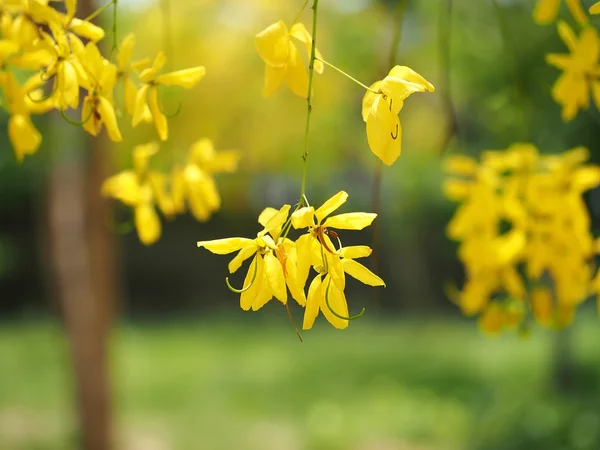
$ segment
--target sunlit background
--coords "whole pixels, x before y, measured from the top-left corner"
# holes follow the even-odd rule
[[[240,171],[217,179],[224,207],[206,224],[185,216],[165,221],[161,241],[148,248],[134,234],[101,233],[101,241],[85,234],[80,241],[101,252],[85,271],[57,281],[61,235],[61,219],[76,213],[69,209],[92,173],[88,168],[99,154],[108,175],[130,165],[133,146],[158,139],[152,125],[132,128],[122,120],[123,143],[91,152],[79,129],[48,115],[37,122],[45,139],[39,152],[18,166],[7,139],[6,116],[0,119],[0,340],[0,449],[64,450],[82,448],[77,375],[87,363],[93,372],[95,354],[87,353],[73,364],[73,350],[90,330],[85,327],[107,318],[112,322],[108,349],[112,438],[116,449],[151,450],[185,449],[328,450],[590,450],[600,448],[600,355],[596,349],[600,336],[594,304],[580,310],[573,330],[557,333],[534,328],[526,335],[485,336],[443,294],[447,281],[462,282],[462,269],[444,229],[456,206],[441,195],[442,161],[447,151],[476,154],[485,149],[502,149],[514,142],[531,141],[550,154],[581,145],[589,147],[594,162],[600,162],[599,113],[593,108],[564,125],[549,92],[558,72],[544,63],[545,53],[565,51],[553,25],[539,27],[531,21],[532,0],[503,0],[501,16],[488,1],[455,0],[450,21],[446,0],[407,1],[396,63],[412,67],[435,85],[437,93],[410,97],[401,113],[404,153],[394,166],[383,168],[375,257],[369,263],[388,284],[380,291],[349,281],[347,293],[351,314],[366,308],[366,314],[343,331],[333,329],[321,316],[300,343],[280,302],[271,302],[258,313],[240,311],[238,297],[224,286],[228,260],[196,247],[196,241],[233,236],[253,237],[260,227],[255,219],[264,207],[296,202],[300,184],[306,103],[283,88],[268,100],[261,96],[265,66],[254,49],[254,34],[281,18],[290,25],[303,0],[178,0],[166,5],[138,0],[120,1],[118,39],[133,30],[137,36],[136,56],[147,56],[166,49],[169,69],[206,65],[208,74],[193,91],[164,90],[165,109],[174,111],[181,102],[182,112],[170,121],[170,137],[152,163],[164,171],[185,158],[189,146],[199,138],[211,138],[217,149],[241,151]],[[344,211],[373,211],[373,174],[378,163],[368,146],[361,114],[362,88],[328,68],[315,78],[307,195],[316,206],[343,188],[351,196]],[[320,0],[318,47],[327,60],[368,85],[388,74],[396,0]],[[69,317],[58,297],[73,287],[69,302],[86,301],[76,287],[86,275],[108,301],[95,310],[76,309],[86,317]],[[111,203],[109,213],[95,214],[90,229],[110,229],[130,218],[126,209]],[[372,244],[373,231],[343,233],[345,244]],[[595,228],[600,222],[600,199],[596,189],[586,196]],[[294,308],[295,321],[301,322],[302,309]],[[110,29],[111,13],[100,16]],[[240,274],[231,280],[237,287],[244,281]],[[310,26],[309,9],[301,17]]]

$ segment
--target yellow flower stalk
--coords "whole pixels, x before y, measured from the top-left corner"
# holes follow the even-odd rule
[[[135,147],[133,151],[134,170],[126,170],[107,179],[103,184],[101,190],[102,195],[114,198],[126,205],[134,208],[134,222],[140,241],[147,246],[154,243],[160,238],[161,230],[160,218],[155,208],[156,203],[165,215],[173,215],[173,207],[164,189],[164,181],[161,174],[150,169],[149,165],[150,159],[158,150],[158,144],[151,143]]]
[[[302,23],[295,23],[289,31],[283,21],[278,21],[256,35],[255,40],[255,46],[260,56],[265,63],[265,79],[263,95],[267,97],[273,94],[285,80],[294,94],[302,98],[307,98],[309,81],[307,70],[301,58],[297,47],[292,38],[305,44],[309,58],[312,47],[312,39],[311,35]],[[314,68],[315,72],[322,73],[324,69],[323,62],[315,61]],[[322,59],[320,52],[314,49],[318,59]]]
[[[137,126],[143,120],[146,109],[148,107],[152,115],[159,136],[162,141],[168,140],[168,129],[167,118],[161,109],[159,104],[158,91],[158,86],[178,86],[187,89],[193,88],[204,76],[206,72],[204,67],[200,66],[182,70],[159,75],[166,62],[165,54],[161,51],[154,60],[152,67],[143,70],[140,74],[140,79],[143,84],[137,93],[132,121],[132,126]]]
[[[414,93],[427,91],[434,92],[434,87],[420,75],[406,66],[395,66],[383,80],[375,82],[365,94],[362,105],[362,113],[363,119],[366,123],[366,131],[369,145],[373,153],[386,165],[392,165],[401,154],[402,130],[398,115],[403,107],[404,100]]]
[[[593,28],[587,27],[582,30],[581,34],[578,38],[571,27],[563,21],[558,22],[558,32],[569,51],[569,54],[547,54],[546,59],[547,63],[563,71],[563,73],[554,84],[552,91],[552,96],[555,101],[562,106],[562,120],[567,121],[573,120],[580,109],[588,109],[590,101],[590,91],[597,107],[600,108],[600,83],[598,79],[600,72],[599,58],[600,54],[600,41],[597,31]]]
[[[561,0],[538,0],[533,13],[534,20],[536,23],[544,25],[553,22],[557,17],[561,4]],[[588,23],[588,18],[582,5],[580,0],[565,0],[567,6],[572,15],[579,24],[583,25]]]
[[[238,253],[228,265],[230,273],[235,273],[247,259],[253,257],[245,277],[243,288],[239,290],[232,289],[227,280],[230,289],[240,293],[240,307],[246,311],[251,309],[255,311],[261,308],[274,297],[284,304],[288,301],[287,293],[288,289],[296,301],[303,307],[306,303],[306,298],[301,285],[297,283],[296,274],[295,251],[293,242],[280,236],[283,226],[286,222],[289,214],[290,205],[284,205],[281,209],[277,210],[270,208],[265,209],[259,217],[259,222],[264,228],[257,235],[256,239],[238,238],[228,238],[209,241],[199,241],[196,246],[205,248],[214,254],[225,254]]]

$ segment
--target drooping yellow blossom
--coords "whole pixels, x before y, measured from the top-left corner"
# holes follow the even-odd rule
[[[591,260],[598,249],[590,230],[590,220],[582,194],[600,184],[600,167],[586,164],[589,154],[585,148],[576,148],[560,155],[542,156],[532,144],[515,144],[504,151],[484,152],[479,162],[464,155],[451,156],[447,162],[447,170],[454,176],[444,184],[444,192],[451,199],[461,203],[447,228],[449,238],[460,242],[458,254],[466,269],[466,280],[462,290],[453,296],[465,314],[481,314],[480,323],[484,331],[493,333],[517,325],[525,316],[524,311],[529,311],[539,324],[558,327],[568,325],[573,317],[575,308],[590,295],[599,292]]]
[[[361,230],[370,225],[377,215],[373,213],[358,212],[354,213],[344,213],[333,216],[329,216],[345,203],[348,197],[346,192],[340,191],[316,210],[311,206],[302,207],[292,214],[292,226],[296,229],[307,229],[307,233],[299,237],[296,242],[298,276],[298,283],[305,286],[311,267],[318,273],[309,288],[308,301],[303,326],[304,330],[311,328],[320,309],[331,324],[337,328],[347,328],[348,320],[343,318],[348,316],[348,309],[344,293],[345,285],[345,272],[365,284],[373,286],[384,286],[385,284],[381,278],[353,259],[368,256],[371,251],[367,246],[342,247],[338,234],[332,229]],[[338,241],[338,249],[334,245],[331,236]],[[329,299],[331,305],[326,305]]]
[[[556,19],[560,8],[561,0],[538,0],[533,13],[534,21],[539,24],[548,24],[552,22]],[[582,5],[580,0],[565,0],[568,8],[575,20],[582,25],[587,24],[588,18]]]
[[[172,179],[172,193],[175,209],[178,214],[184,213],[186,208],[186,201],[193,216],[200,221],[206,221],[211,217],[212,213],[218,210],[221,204],[221,199],[214,180],[213,175],[224,173],[232,173],[236,170],[240,157],[239,151],[228,151],[216,152],[210,139],[201,139],[192,145],[189,151],[187,163],[183,167],[178,166],[173,170]]]
[[[168,140],[168,130],[167,117],[160,108],[158,94],[158,86],[176,86],[188,89],[193,88],[204,76],[206,72],[205,67],[200,66],[159,75],[166,62],[165,54],[161,50],[154,61],[152,67],[146,69],[141,72],[139,77],[143,84],[137,93],[132,122],[132,126],[137,126],[143,119],[147,107],[150,110],[159,136],[162,141]]]
[[[295,23],[289,31],[283,21],[278,21],[256,35],[255,40],[256,49],[265,63],[265,80],[263,92],[264,97],[272,95],[279,87],[284,79],[294,94],[302,98],[307,98],[308,92],[309,79],[306,67],[292,38],[304,43],[310,58],[312,46],[312,38],[305,26],[301,23]],[[313,69],[319,74],[323,72],[324,66],[321,61],[315,60]],[[320,52],[315,48],[315,54],[318,59],[322,59]]]
[[[257,235],[256,239],[238,238],[228,238],[209,241],[199,241],[196,246],[205,248],[215,254],[229,254],[237,251],[239,252],[229,264],[229,273],[235,273],[241,266],[244,261],[254,256],[245,278],[243,288],[237,291],[241,294],[240,299],[240,305],[243,310],[258,310],[274,297],[283,303],[287,303],[287,289],[293,297],[302,307],[307,303],[303,288],[298,282],[296,275],[296,253],[294,244],[291,240],[280,237],[283,225],[286,223],[291,205],[284,205],[281,209],[277,210],[270,208],[265,209],[259,217],[259,222],[264,228]]]
[[[79,60],[87,75],[81,82],[82,86],[88,91],[88,95],[84,98],[81,116],[84,129],[94,136],[98,135],[104,125],[111,140],[117,142],[122,140],[113,103],[112,93],[116,82],[117,67],[102,57],[96,45],[90,41],[81,54]]]
[[[150,159],[158,150],[158,143],[145,144],[134,148],[133,153],[134,170],[126,170],[107,179],[103,184],[101,191],[104,196],[115,198],[126,205],[134,208],[134,222],[140,241],[146,245],[151,245],[159,239],[161,232],[161,225],[159,216],[155,208],[155,203],[165,215],[173,215],[173,206],[169,196],[165,191],[164,176],[149,167]]]
[[[548,54],[546,58],[547,63],[553,65],[564,72],[553,85],[552,96],[555,101],[562,106],[562,120],[567,121],[572,120],[580,109],[588,109],[590,101],[590,91],[597,107],[600,108],[600,83],[598,79],[600,72],[599,58],[600,54],[600,40],[597,32],[594,28],[588,27],[584,28],[578,38],[570,26],[559,20],[558,31],[569,52],[568,54]]]
[[[7,107],[11,115],[8,124],[8,135],[15,152],[18,161],[22,162],[25,155],[35,153],[38,149],[42,141],[42,137],[40,133],[33,124],[30,117],[31,114],[42,114],[51,110],[54,107],[51,99],[41,99],[42,92],[39,88],[42,83],[37,75],[30,77],[23,86],[20,86],[15,76],[12,72],[5,72],[0,79],[0,85],[2,86],[7,103]]]
[[[395,66],[383,80],[375,82],[365,94],[362,105],[362,116],[366,124],[366,131],[369,145],[372,151],[384,164],[389,165],[394,163],[401,153],[402,130],[398,115],[403,107],[404,100],[416,92],[434,92],[434,86],[413,70],[405,66]]]

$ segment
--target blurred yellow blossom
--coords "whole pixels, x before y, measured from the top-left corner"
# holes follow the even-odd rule
[[[560,8],[561,0],[538,0],[533,15],[535,22],[539,24],[548,24],[552,22],[556,19]],[[565,0],[567,7],[577,22],[583,25],[587,23],[588,19],[581,3],[581,0]]]

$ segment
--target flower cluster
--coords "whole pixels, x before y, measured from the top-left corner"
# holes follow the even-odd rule
[[[577,306],[589,296],[598,292],[600,274],[594,275],[593,258],[599,248],[590,231],[590,220],[582,194],[592,188],[600,185],[600,167],[587,164],[588,152],[583,148],[577,148],[560,155],[541,156],[532,144],[514,144],[506,150],[484,152],[479,162],[465,155],[450,156],[447,161],[447,169],[453,176],[443,184],[446,197],[461,204],[446,229],[450,238],[460,243],[458,254],[466,269],[466,281],[462,290],[450,294],[466,315],[480,314],[480,322],[484,330],[493,332],[522,323],[530,314],[542,325],[564,326],[570,322]]]
[[[212,142],[204,138],[191,146],[186,163],[175,166],[170,175],[150,169],[150,159],[159,149],[157,142],[135,147],[133,151],[133,170],[125,170],[107,179],[102,186],[102,195],[116,199],[134,209],[134,223],[141,242],[146,245],[151,245],[160,238],[161,226],[155,206],[168,218],[185,213],[188,205],[191,213],[198,220],[203,222],[209,220],[213,212],[220,208],[221,199],[214,180],[214,174],[229,173],[236,171],[240,153],[233,151],[215,152]]]
[[[332,197],[316,210],[311,205],[298,208],[290,215],[290,205],[285,205],[279,209],[267,208],[259,215],[258,222],[263,228],[254,239],[239,237],[197,242],[198,247],[203,247],[215,254],[239,253],[229,262],[229,273],[235,273],[246,259],[252,258],[241,289],[231,289],[240,294],[240,305],[243,310],[258,310],[274,297],[286,306],[288,299],[287,291],[299,305],[305,308],[303,329],[310,329],[320,311],[333,326],[340,329],[346,328],[350,319],[345,294],[345,274],[371,286],[385,286],[383,280],[354,259],[368,257],[372,250],[366,246],[354,246],[344,247],[336,230],[361,230],[372,223],[377,214],[369,213],[345,213],[332,216],[330,215],[346,202],[348,194],[342,191]],[[305,231],[294,241],[287,237],[291,227]],[[312,268],[316,272],[306,293],[305,289]]]
[[[131,34],[123,40],[112,60],[106,59],[101,53],[97,45],[105,36],[104,30],[88,21],[77,18],[77,0],[65,0],[66,13],[59,12],[46,0],[17,0],[3,3],[0,13],[0,64],[3,69],[0,82],[6,100],[2,105],[9,114],[9,137],[19,162],[26,155],[36,153],[43,138],[30,119],[31,114],[43,114],[55,109],[65,116],[66,110],[81,108],[81,122],[67,121],[81,126],[89,133],[96,136],[105,128],[111,141],[121,141],[118,119],[123,115],[114,101],[116,88],[121,84],[125,92],[125,111],[131,115],[132,126],[136,126],[143,121],[153,122],[162,141],[168,138],[167,118],[161,108],[158,91],[159,86],[178,86],[189,89],[196,85],[206,73],[203,66],[158,75],[165,63],[165,56],[161,53],[152,61],[148,59],[131,61],[135,37]],[[20,84],[16,72],[30,74],[25,83]],[[80,87],[87,93],[80,102]]]

